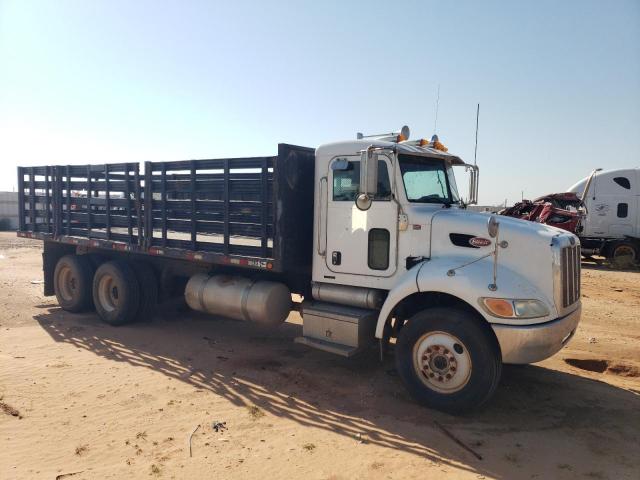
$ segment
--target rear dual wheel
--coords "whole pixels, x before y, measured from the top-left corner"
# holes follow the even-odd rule
[[[158,279],[150,265],[139,261],[129,262],[117,260],[100,264],[97,269],[89,256],[83,255],[66,255],[59,259],[56,265],[53,278],[55,295],[61,308],[67,311],[76,313],[93,309],[94,305],[101,318],[110,325],[120,325],[139,320],[149,320],[155,315],[158,299]]]
[[[117,260],[104,263],[97,268],[93,281],[93,297],[96,310],[102,320],[111,325],[119,325],[134,322],[140,301],[140,286],[132,268],[124,261]]]
[[[93,281],[93,297],[96,309],[103,321],[112,325],[122,325],[138,320],[149,319],[154,315],[158,297],[158,289],[156,276],[150,266],[144,263],[134,263],[130,264],[124,261],[117,260],[104,263],[97,269]]]
[[[94,273],[94,268],[89,258],[85,256],[71,255],[65,255],[58,260],[54,272],[54,290],[58,303],[63,310],[76,313],[92,309],[93,305],[92,294],[92,281]]]

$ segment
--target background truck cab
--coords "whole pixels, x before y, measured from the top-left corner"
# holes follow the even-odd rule
[[[640,168],[602,171],[598,168],[588,177],[581,180],[567,190],[582,196],[586,211],[582,224],[581,238],[584,254],[600,254],[611,259],[620,264],[631,264],[640,262]]]

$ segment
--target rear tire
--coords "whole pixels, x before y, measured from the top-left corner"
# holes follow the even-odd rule
[[[138,320],[148,321],[152,319],[157,312],[158,296],[158,279],[153,269],[148,263],[142,262],[134,262],[132,266],[140,287],[140,298],[138,310],[136,316]]]
[[[133,322],[136,318],[140,303],[140,288],[135,274],[132,268],[124,261],[117,260],[104,263],[96,271],[93,281],[93,298],[96,309],[102,320],[111,325],[121,325]]]
[[[635,243],[628,241],[618,241],[610,247],[608,258],[615,267],[623,268],[627,268],[637,264],[640,258],[640,252],[638,247]]]
[[[54,291],[58,302],[61,308],[67,311],[75,313],[92,309],[93,305],[92,300],[92,282],[94,271],[92,264],[88,258],[84,256],[72,255],[65,255],[58,260],[54,272]]]
[[[488,401],[497,387],[501,374],[502,364],[499,346],[490,329],[469,312],[451,308],[431,308],[415,314],[401,330],[396,343],[396,368],[407,389],[418,402],[428,407],[451,413],[459,413],[478,408]]]

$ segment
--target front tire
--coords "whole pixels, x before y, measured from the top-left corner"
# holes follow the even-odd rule
[[[428,407],[451,413],[458,413],[478,408],[488,401],[493,394],[499,382],[502,364],[499,346],[490,329],[471,313],[459,309],[438,307],[424,310],[414,315],[401,330],[396,343],[396,367],[400,377],[411,395],[420,403]]]
[[[140,288],[135,274],[132,268],[124,261],[117,260],[104,263],[96,270],[93,281],[93,297],[96,309],[102,320],[111,325],[121,325],[133,322],[136,318],[140,303]]]
[[[54,272],[54,290],[58,303],[62,309],[75,313],[92,309],[92,282],[94,269],[90,261],[86,256],[70,255],[65,255],[58,260]]]

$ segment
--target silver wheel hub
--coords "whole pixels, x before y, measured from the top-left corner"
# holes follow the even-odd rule
[[[419,378],[427,387],[440,393],[454,393],[462,389],[469,381],[472,369],[471,357],[465,345],[456,337],[448,333],[439,331],[425,333],[416,343],[414,347],[414,366]]]
[[[450,351],[445,347],[441,345],[435,345],[431,347],[428,347],[422,356],[422,370],[425,375],[439,382],[443,382],[445,383],[451,380],[457,369],[457,361]]]
[[[114,278],[109,275],[105,275],[99,280],[98,289],[98,299],[103,309],[108,312],[112,312],[118,307],[119,301],[119,293],[117,285]]]
[[[77,288],[77,281],[73,274],[72,270],[68,266],[64,266],[59,270],[58,275],[57,281],[59,293],[65,301],[72,301],[76,294]]]

